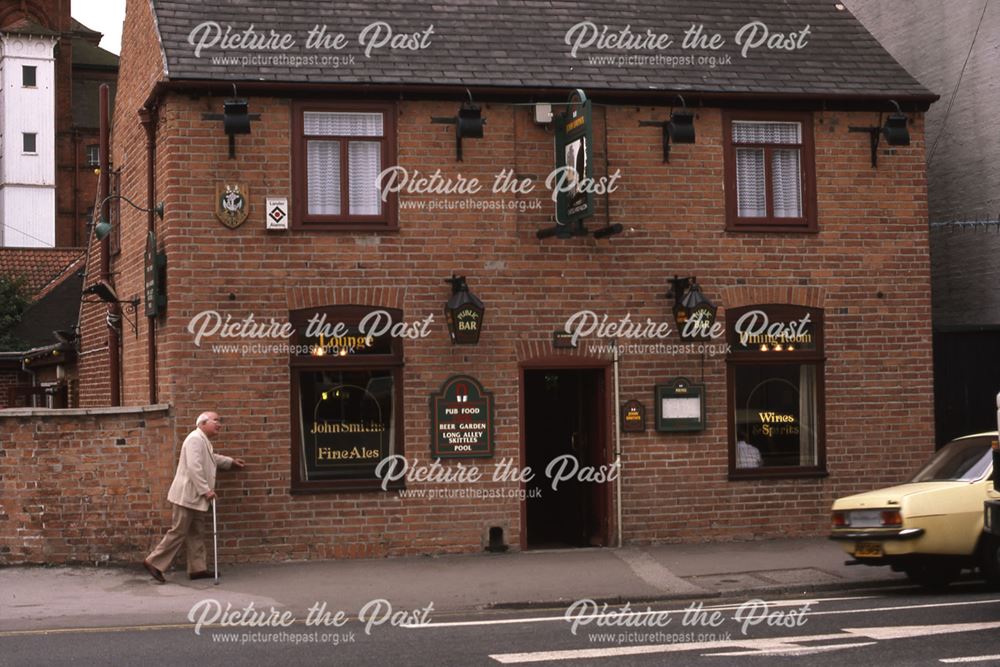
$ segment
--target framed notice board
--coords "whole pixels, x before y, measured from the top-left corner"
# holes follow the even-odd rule
[[[656,430],[662,432],[676,432],[701,431],[705,429],[704,385],[691,383],[688,379],[681,377],[666,384],[656,385],[654,393]]]

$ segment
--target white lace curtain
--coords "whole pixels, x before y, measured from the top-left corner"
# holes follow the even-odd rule
[[[303,112],[304,133],[307,137],[307,171],[308,209],[310,215],[342,215],[341,170],[341,141],[347,141],[348,206],[350,215],[379,215],[381,211],[380,193],[377,188],[377,178],[382,169],[381,158],[381,141],[354,141],[348,137],[383,137],[383,117],[381,113],[315,112]],[[315,139],[311,137],[337,137],[337,139]]]
[[[764,148],[742,148],[736,147],[736,169],[738,212],[739,217],[767,217],[766,152]],[[778,148],[770,149],[772,184],[771,189],[774,217],[802,217],[800,148],[784,149]],[[732,125],[732,140],[734,144],[801,144],[801,124],[796,122],[778,122],[734,121]]]

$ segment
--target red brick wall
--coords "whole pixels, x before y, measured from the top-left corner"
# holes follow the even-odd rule
[[[635,543],[821,534],[834,497],[903,480],[933,449],[928,258],[921,116],[915,115],[911,147],[882,152],[878,171],[870,167],[867,140],[846,128],[871,122],[871,113],[819,112],[814,116],[820,233],[814,235],[725,233],[720,110],[699,111],[697,145],[673,147],[670,164],[662,164],[659,130],[638,127],[638,119],[662,117],[663,108],[609,107],[609,161],[622,172],[622,189],[611,196],[612,222],[622,221],[629,232],[610,240],[537,241],[533,232],[549,223],[551,205],[541,184],[527,199],[542,198],[544,212],[471,214],[465,211],[421,213],[401,208],[399,233],[264,232],[264,196],[290,196],[289,99],[254,97],[251,112],[262,114],[251,135],[238,137],[237,160],[229,160],[220,123],[200,120],[202,112],[221,110],[222,98],[169,96],[159,112],[157,179],[168,213],[160,235],[168,254],[169,306],[158,336],[160,396],[175,405],[179,423],[189,423],[202,409],[218,409],[227,423],[217,449],[246,458],[250,468],[233,480],[241,497],[240,513],[227,527],[243,560],[480,550],[489,526],[501,525],[514,545],[520,538],[520,504],[515,500],[404,500],[386,492],[290,496],[289,361],[282,356],[214,354],[208,341],[196,348],[186,327],[193,314],[209,309],[234,316],[285,319],[290,308],[337,303],[401,306],[409,320],[437,314],[433,336],[404,344],[406,455],[428,463],[428,397],[453,372],[470,373],[496,395],[496,458],[519,458],[518,365],[536,350],[548,350],[551,334],[577,309],[668,322],[667,277],[696,274],[706,294],[723,308],[772,301],[822,306],[826,317],[826,418],[828,478],[730,482],[727,477],[725,361],[719,357],[630,355],[621,364],[621,397],[642,399],[652,415],[652,385],[680,375],[706,382],[708,429],[701,434],[624,434],[623,524],[625,541]],[[453,133],[427,120],[454,113],[454,102],[403,102],[399,114],[399,163],[410,169],[479,178],[488,185],[502,166],[543,179],[550,169],[551,135],[532,122],[527,109],[487,103],[487,139],[465,141],[465,162],[455,163]],[[468,275],[471,289],[487,303],[487,323],[478,347],[451,347],[439,313],[449,293],[441,280],[453,271]],[[240,180],[251,191],[251,217],[237,230],[225,229],[214,216],[215,183],[223,179]],[[122,211],[126,218],[119,292],[139,292],[143,215]],[[146,389],[143,333],[124,337],[127,402],[141,403]],[[125,128],[126,173],[142,170],[137,120]],[[596,172],[603,173],[603,109],[595,111]],[[494,462],[479,460],[489,477]]]
[[[20,384],[30,384],[30,377],[16,369],[0,369],[0,409],[8,407],[8,390],[13,387]]]
[[[0,412],[0,564],[103,562],[132,562],[147,554],[168,526],[170,512],[166,496],[179,446],[174,420],[163,407],[86,414],[83,410],[56,411],[24,410]]]
[[[152,85],[163,76],[163,62],[157,45],[149,3],[145,0],[129,0],[123,32],[123,45],[131,45],[121,55],[116,102],[113,112],[113,140],[112,161],[115,169],[121,168],[121,193],[140,206],[146,206],[146,163],[145,132],[139,124],[137,111],[142,108]],[[105,406],[110,404],[110,392],[107,327],[105,321],[107,310],[103,304],[84,304],[81,314],[81,338],[82,352],[79,359],[80,406]],[[123,322],[122,346],[126,346],[128,361],[123,364],[124,375],[122,403],[126,405],[143,405],[149,402],[148,383],[144,390],[134,390],[138,382],[146,382],[145,377],[136,380],[136,373],[145,373],[145,319],[140,313],[129,317],[139,317],[140,333],[137,341],[129,323]],[[143,250],[135,251],[138,242],[144,250],[147,217],[123,203],[120,207],[122,215],[121,245],[130,249],[116,258],[115,271],[141,272]],[[89,240],[88,283],[98,277],[100,272],[99,246],[90,235]],[[141,293],[141,284],[118,284],[119,276],[114,276],[119,298],[127,300]]]
[[[732,482],[727,480],[726,369],[724,358],[693,355],[626,355],[621,364],[621,397],[642,399],[651,415],[653,385],[681,375],[706,383],[708,429],[698,434],[623,434],[623,525],[625,542],[637,543],[822,534],[834,497],[902,480],[933,450],[928,240],[922,116],[913,113],[910,147],[881,150],[878,170],[871,169],[867,137],[848,132],[848,126],[872,124],[872,112],[821,111],[814,115],[819,234],[726,233],[720,109],[698,110],[698,144],[673,146],[670,164],[663,164],[659,129],[638,127],[638,120],[665,117],[666,107],[595,107],[595,173],[604,174],[605,112],[610,170],[621,169],[621,188],[610,197],[611,222],[623,222],[627,232],[610,240],[536,240],[534,231],[551,223],[552,205],[542,184],[551,167],[552,134],[532,121],[529,108],[485,103],[486,138],[464,141],[465,162],[456,163],[453,127],[429,124],[430,117],[454,115],[458,102],[403,101],[398,112],[398,163],[409,169],[478,178],[487,186],[502,167],[536,177],[536,191],[522,199],[543,201],[541,213],[400,210],[399,233],[265,232],[264,197],[294,195],[290,178],[290,98],[251,97],[252,135],[237,137],[237,159],[230,160],[220,122],[200,120],[203,112],[220,112],[223,97],[170,94],[158,109],[156,193],[168,212],[156,231],[168,255],[168,305],[157,334],[159,397],[173,405],[178,424],[187,425],[204,409],[218,409],[227,425],[215,441],[219,452],[246,458],[249,469],[226,480],[221,505],[239,508],[227,518],[224,554],[239,561],[480,550],[490,526],[501,526],[514,546],[520,539],[521,504],[515,499],[407,499],[381,492],[290,495],[290,412],[288,358],[274,355],[213,353],[210,339],[197,348],[185,327],[202,310],[284,320],[293,307],[350,303],[400,307],[409,321],[436,314],[432,336],[404,342],[405,451],[408,458],[429,462],[427,398],[453,373],[473,374],[496,398],[496,459],[474,461],[489,478],[495,461],[508,457],[520,461],[519,364],[550,351],[551,334],[580,308],[639,320],[670,321],[666,279],[674,274],[696,275],[706,295],[723,308],[774,301],[825,308],[827,478]],[[161,71],[145,2],[130,2],[116,116],[115,161],[123,169],[123,193],[145,203],[145,136],[135,114]],[[488,305],[485,329],[477,347],[452,347],[440,313],[449,291],[442,280],[453,272],[468,275],[470,288]],[[123,207],[122,253],[115,268],[122,298],[141,293],[145,215]],[[137,337],[124,335],[124,402],[142,405],[148,393],[144,317]],[[229,230],[214,217],[215,186],[221,180],[238,180],[250,188],[250,217],[240,228]],[[164,460],[155,474],[169,476],[174,462]],[[603,197],[600,206],[592,228],[604,222]],[[515,199],[485,192],[477,198]]]

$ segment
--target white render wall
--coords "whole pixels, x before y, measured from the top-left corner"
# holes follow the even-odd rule
[[[0,246],[17,247],[51,247],[55,245],[55,126],[54,38],[0,33]],[[36,67],[36,87],[26,88],[22,84],[22,67],[26,65]],[[36,154],[23,154],[23,133],[36,133]]]

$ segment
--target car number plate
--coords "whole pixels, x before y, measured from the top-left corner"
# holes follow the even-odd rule
[[[861,528],[880,527],[882,524],[882,510],[855,510],[850,513],[850,526],[854,528]]]
[[[883,551],[881,545],[877,543],[858,543],[855,548],[854,556],[859,558],[872,557],[879,557],[883,556]]]

